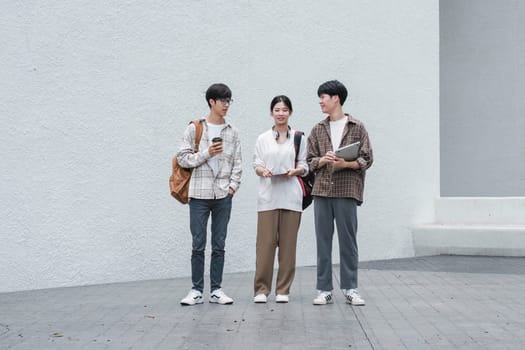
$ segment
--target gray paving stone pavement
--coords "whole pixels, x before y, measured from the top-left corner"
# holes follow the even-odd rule
[[[235,299],[234,305],[226,306],[207,303],[195,306],[183,307],[178,303],[190,288],[190,278],[182,278],[8,293],[0,294],[0,349],[267,349],[525,349],[525,258],[448,256],[431,256],[360,263],[360,290],[367,306],[353,307],[345,303],[340,291],[335,289],[335,304],[315,307],[311,302],[315,294],[315,267],[298,267],[289,304],[278,304],[271,298],[267,304],[253,304],[252,299],[253,272],[224,275],[224,290]],[[334,281],[338,282],[338,268],[334,272]]]

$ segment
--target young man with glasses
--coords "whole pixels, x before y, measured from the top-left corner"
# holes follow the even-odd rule
[[[185,130],[182,144],[177,155],[177,160],[182,167],[193,169],[189,190],[190,229],[192,236],[191,270],[192,274],[192,288],[186,297],[179,302],[183,305],[194,305],[203,303],[205,253],[208,220],[211,213],[211,244],[210,281],[210,302],[224,305],[233,303],[233,299],[226,295],[221,288],[224,264],[225,243],[232,204],[232,197],[239,188],[242,171],[241,156],[241,147],[238,130],[225,121],[225,117],[233,101],[231,91],[227,85],[218,83],[211,85],[206,92],[206,100],[210,109],[209,114],[200,120],[203,130],[198,152],[194,154],[195,127],[192,122]]]
[[[333,303],[332,260],[332,245],[335,221],[337,229],[340,254],[340,285],[347,303],[354,305],[366,304],[357,291],[358,275],[357,218],[357,206],[362,205],[365,175],[366,170],[372,165],[373,159],[372,149],[366,129],[362,122],[343,112],[342,107],[348,95],[347,90],[343,84],[335,79],[321,84],[317,91],[322,112],[329,115],[314,126],[308,138],[307,162],[311,171],[316,173],[315,181],[312,193],[314,197],[314,215],[317,249],[317,283],[318,295],[313,301],[313,305],[323,305]],[[335,155],[334,151],[343,146],[357,142],[361,145],[356,160],[346,160]]]

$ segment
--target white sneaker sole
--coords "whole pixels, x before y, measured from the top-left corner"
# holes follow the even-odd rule
[[[209,302],[212,303],[222,305],[229,305],[233,304],[233,301],[221,302],[217,300],[210,299]]]
[[[351,305],[354,306],[364,306],[365,304],[365,302],[363,301],[357,301],[351,300],[353,301],[346,299],[346,303]]]
[[[188,302],[182,302],[181,300],[180,304],[184,306],[191,306],[199,304],[202,304],[203,303],[202,298],[201,300],[193,302],[194,303]]]

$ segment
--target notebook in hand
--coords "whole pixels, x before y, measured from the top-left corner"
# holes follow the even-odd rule
[[[271,169],[272,175],[283,175],[287,174],[289,169],[293,169],[294,168],[293,163],[291,163],[287,160],[271,159],[271,160],[267,162],[266,166],[270,169]]]
[[[356,159],[357,159],[360,147],[360,141],[356,142],[342,147],[336,150],[335,153],[337,157],[345,159],[347,161],[352,161]]]

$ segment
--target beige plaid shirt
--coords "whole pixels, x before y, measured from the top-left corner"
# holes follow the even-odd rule
[[[348,117],[348,121],[344,129],[340,146],[347,145],[359,141],[361,142],[357,161],[361,166],[360,170],[344,169],[334,171],[332,166],[328,164],[317,170],[319,159],[329,151],[333,151],[330,133],[329,117],[322,120],[313,127],[308,138],[308,147],[307,162],[311,171],[316,173],[315,181],[312,193],[315,196],[342,198],[355,198],[360,206],[363,201],[364,183],[366,170],[373,164],[373,155],[372,148],[364,124],[346,113]]]
[[[194,154],[193,149],[195,137],[195,127],[193,123],[188,126],[184,133],[182,143],[177,154],[177,160],[182,167],[189,168],[193,168],[189,190],[189,197],[201,199],[219,199],[227,197],[230,186],[236,192],[240,186],[242,171],[242,167],[241,146],[238,131],[228,123],[221,132],[221,136],[223,140],[223,152],[217,155],[219,167],[216,176],[207,162],[210,157],[208,150],[210,144],[208,134],[208,127],[205,119],[200,119],[203,126],[203,131],[199,146],[199,152]]]

